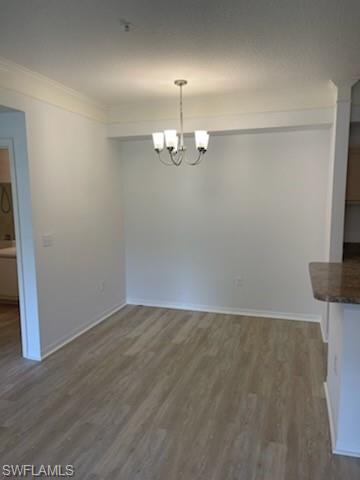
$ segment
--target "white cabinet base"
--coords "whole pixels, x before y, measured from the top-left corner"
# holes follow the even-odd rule
[[[360,457],[360,305],[338,304],[331,304],[330,309],[329,342],[328,369],[327,381],[325,385],[325,391],[329,416],[333,453],[355,457]]]

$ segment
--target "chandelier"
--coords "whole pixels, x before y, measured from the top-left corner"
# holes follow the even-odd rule
[[[180,166],[183,161],[192,166],[198,165],[201,161],[208,148],[209,134],[205,131],[195,131],[195,143],[198,153],[196,158],[192,161],[188,161],[186,158],[186,148],[184,144],[183,123],[183,112],[182,89],[187,84],[187,80],[175,80],[174,84],[180,88],[180,133],[179,138],[176,130],[166,130],[163,132],[152,133],[154,148],[159,157],[160,161],[164,164],[170,166]],[[167,161],[163,158],[161,153],[164,148],[165,145],[168,154]]]

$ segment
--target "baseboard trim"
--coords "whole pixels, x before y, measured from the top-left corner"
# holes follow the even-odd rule
[[[300,321],[320,323],[320,315],[299,314],[279,312],[259,310],[230,308],[196,304],[177,303],[160,301],[155,301],[137,298],[128,298],[127,303],[131,305],[140,305],[154,307],[173,309],[196,311],[201,311],[211,313],[228,314],[232,315],[249,316]]]
[[[333,453],[337,455],[340,455],[355,458],[360,458],[360,452],[354,451],[350,451],[339,449],[334,449],[333,447]]]
[[[328,339],[326,337],[324,330],[322,319],[320,319],[320,329],[323,343],[328,343]]]
[[[322,305],[322,311],[320,323],[320,327],[322,339],[324,343],[328,343],[328,329],[329,317],[330,313],[329,312],[330,304],[327,302]]]
[[[39,362],[43,359],[39,356],[28,355],[25,357],[26,356],[22,357],[26,360],[34,361]]]
[[[64,338],[59,341],[48,346],[41,355],[40,359],[37,358],[33,360],[43,360],[74,340],[78,337],[96,326],[106,320],[126,306],[128,302],[124,301],[118,305],[107,311],[98,319],[91,323],[84,326],[78,328],[65,338]]]

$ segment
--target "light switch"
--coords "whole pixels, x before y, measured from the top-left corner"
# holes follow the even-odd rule
[[[43,247],[51,247],[53,244],[53,235],[51,234],[43,234],[42,237],[42,243]]]

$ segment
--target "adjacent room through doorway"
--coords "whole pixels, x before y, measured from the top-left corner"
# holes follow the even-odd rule
[[[1,336],[0,347],[2,355],[14,355],[14,351],[21,353],[19,306],[19,294],[17,268],[16,241],[14,212],[13,191],[11,177],[10,157],[8,148],[0,148],[0,326]]]

